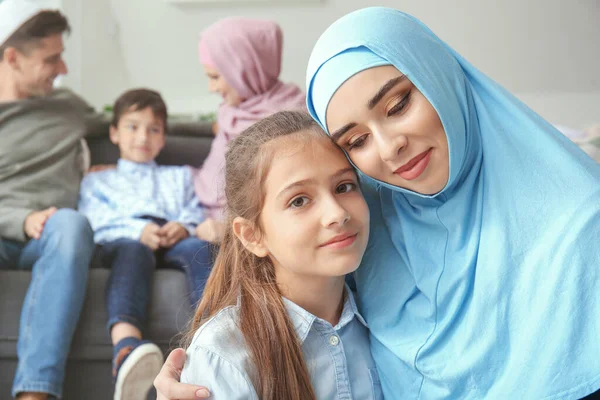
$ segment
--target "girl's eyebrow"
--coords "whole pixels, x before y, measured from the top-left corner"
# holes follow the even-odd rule
[[[279,198],[289,191],[295,188],[304,186],[313,183],[317,180],[310,178],[294,182],[288,185],[278,193],[277,198]],[[340,169],[331,176],[332,179],[340,178],[339,177],[350,172],[354,173],[354,169],[351,167],[348,167]]]
[[[350,167],[346,167],[339,170],[334,174],[333,173],[332,178],[337,178],[349,172],[355,173],[354,172],[354,168]]]
[[[276,198],[278,198],[282,197],[285,193],[290,191],[295,188],[304,186],[311,183],[313,183],[316,181],[313,179],[305,179],[303,180],[297,181],[290,184],[280,191]]]

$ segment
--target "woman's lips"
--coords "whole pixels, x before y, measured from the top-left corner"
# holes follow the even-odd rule
[[[397,169],[394,173],[406,180],[413,180],[420,176],[424,171],[428,165],[431,157],[432,148],[426,151],[418,155],[401,167]]]

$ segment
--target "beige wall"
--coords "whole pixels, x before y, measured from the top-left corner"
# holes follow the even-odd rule
[[[312,46],[322,31],[338,17],[352,10],[376,3],[363,0],[278,0],[249,3],[217,0],[213,3],[172,3],[162,0],[62,0],[63,8],[73,23],[74,33],[68,41],[67,58],[72,73],[65,82],[77,90],[97,106],[109,103],[127,86],[150,86],[162,91],[173,111],[186,112],[210,111],[218,105],[218,98],[206,93],[206,81],[197,62],[196,48],[199,31],[216,20],[231,14],[274,19],[282,25],[285,37],[283,79],[304,86],[305,67]],[[399,8],[418,17],[480,69],[501,83],[552,122],[580,127],[591,122],[600,122],[600,3],[596,0],[456,0],[452,1],[440,0],[380,0],[375,4]]]

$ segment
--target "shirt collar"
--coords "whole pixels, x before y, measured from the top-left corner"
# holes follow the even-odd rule
[[[303,343],[315,322],[318,323],[329,324],[328,322],[317,317],[305,310],[301,307],[284,297],[283,298],[284,304],[293,324],[297,335],[301,342]],[[349,323],[356,317],[361,324],[368,328],[368,326],[363,318],[358,311],[352,291],[346,284],[345,286],[345,298],[342,313],[339,321],[334,328],[336,330],[340,330]]]
[[[154,169],[157,165],[154,160],[146,163],[139,163],[127,160],[120,158],[117,163],[117,168],[120,172],[131,173],[138,173],[148,171]]]

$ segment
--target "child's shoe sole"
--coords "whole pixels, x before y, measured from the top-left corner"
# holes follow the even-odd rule
[[[115,387],[114,400],[138,400],[147,398],[147,394],[153,384],[154,379],[159,373],[164,361],[162,352],[158,346],[152,343],[145,343],[135,348],[124,362],[119,371],[117,378]]]

